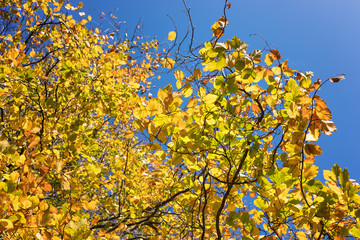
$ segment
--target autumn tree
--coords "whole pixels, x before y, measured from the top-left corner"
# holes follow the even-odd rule
[[[323,152],[316,142],[322,134],[331,135],[336,129],[326,103],[318,94],[321,87],[329,82],[338,82],[345,77],[338,74],[324,81],[312,80],[312,73],[295,70],[276,49],[258,50],[247,52],[247,45],[237,37],[227,40],[222,38],[228,24],[226,13],[212,26],[213,38],[198,48],[193,45],[193,29],[188,7],[184,5],[190,21],[188,45],[184,49],[184,40],[178,40],[176,30],[169,33],[170,48],[161,55],[156,41],[143,41],[139,35],[126,40],[115,32],[106,35],[92,24],[91,17],[80,11],[82,3],[75,7],[65,1],[46,0],[18,1],[5,0],[0,2],[0,52],[0,157],[0,238],[5,239],[273,239],[360,239],[359,185],[349,179],[348,171],[336,165],[322,173],[327,182],[321,182],[317,177],[319,169],[314,160]],[[157,89],[157,96],[147,94],[158,73],[166,68],[171,72],[166,78],[176,78],[176,83]],[[81,18],[77,21],[74,16],[79,13]]]

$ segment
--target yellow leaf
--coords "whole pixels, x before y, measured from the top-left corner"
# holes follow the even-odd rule
[[[18,55],[18,50],[16,49],[12,49],[14,48],[10,49],[8,52],[8,55],[9,59],[14,60],[15,60]]]
[[[23,209],[27,209],[31,208],[32,204],[32,202],[28,200],[24,200],[20,202],[22,203],[21,204]]]
[[[277,66],[278,67],[274,67],[273,66],[272,71],[275,75],[279,75],[281,72],[281,68]]]
[[[89,22],[90,20],[91,22],[92,18],[89,14],[88,19]]]
[[[190,84],[188,84],[181,90],[181,94],[182,93],[184,97],[188,97],[191,96],[192,92],[193,94],[193,90]]]
[[[33,135],[34,134],[38,133],[41,129],[39,127],[35,127],[30,131]]]
[[[182,81],[180,80],[184,79],[185,75],[184,74],[181,70],[176,70],[174,73],[175,78],[179,81]]]
[[[18,182],[17,181],[20,175],[17,171],[14,171],[10,174],[9,179],[10,180],[14,182]]]
[[[172,31],[168,33],[168,40],[172,41],[175,40],[176,36],[176,32]]]
[[[288,109],[287,110],[287,114],[288,114],[290,118],[297,118],[295,117],[299,116],[299,111],[296,104],[293,102],[292,101]]]
[[[271,66],[273,62],[273,59],[269,56],[271,55],[267,54],[266,55],[264,62],[269,66]]]
[[[95,201],[92,201],[88,202],[84,204],[88,211],[89,210],[95,210],[96,206],[97,206],[97,202]]]
[[[21,155],[18,160],[18,161],[20,164],[24,164],[24,163],[26,159],[25,155]]]
[[[322,99],[318,97],[316,99],[316,110],[319,111],[324,110],[322,109],[327,109],[327,105],[325,101]]]
[[[159,112],[160,110],[161,112],[161,107],[159,102],[155,99],[151,99],[151,102],[150,100],[147,106],[147,110],[149,111],[149,116],[153,116]]]
[[[88,21],[86,19],[82,19],[80,22],[81,25],[85,25]]]
[[[299,240],[307,240],[308,239],[305,233],[303,232],[296,232],[296,234]]]
[[[309,180],[310,179],[312,179],[317,176],[318,172],[318,166],[314,165],[311,165],[311,166],[305,169],[304,173],[304,177]]]
[[[218,98],[218,96],[214,94],[209,94],[205,96],[204,101],[205,103],[210,104],[215,102]]]
[[[126,131],[124,135],[125,138],[129,139],[133,137],[135,133],[132,131]]]
[[[323,170],[323,173],[325,180],[332,182],[336,182],[337,180],[336,176],[332,171],[328,170]]]
[[[174,66],[175,62],[174,60],[170,58],[165,58],[167,59],[163,59],[162,62],[162,67],[167,67],[165,68],[172,69]]]
[[[32,57],[35,57],[36,54],[34,50],[33,49],[30,53],[31,58]]]
[[[181,80],[177,80],[176,83],[176,87],[179,89],[182,87],[183,83]]]
[[[68,21],[68,24],[70,28],[74,27],[76,22],[75,21],[74,19],[70,19],[72,20]]]
[[[3,140],[1,141],[0,142],[0,152],[3,152],[9,145],[9,144],[7,140]]]
[[[164,90],[160,88],[158,91],[157,95],[160,100],[164,101],[164,100],[167,96],[168,95]]]
[[[330,110],[326,108],[327,109],[318,110],[318,107],[317,109],[316,114],[319,119],[322,120],[328,121],[332,119],[332,116]]]

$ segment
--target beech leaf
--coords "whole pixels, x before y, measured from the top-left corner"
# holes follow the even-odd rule
[[[315,144],[306,144],[305,147],[305,155],[309,157],[311,156],[315,156],[319,155],[323,153],[320,147],[321,146],[319,146]]]
[[[173,41],[176,39],[176,32],[174,31],[172,31],[168,33],[168,40]]]
[[[343,76],[338,76],[340,77],[335,77],[329,78],[330,81],[334,83],[336,83],[346,78]]]

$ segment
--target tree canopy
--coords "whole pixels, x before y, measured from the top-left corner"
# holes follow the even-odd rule
[[[161,52],[157,40],[146,41],[137,35],[126,38],[117,31],[107,33],[93,25],[91,17],[80,11],[83,3],[73,6],[66,1],[44,0],[14,1],[0,1],[0,158],[0,238],[5,239],[349,239],[360,238],[360,207],[359,184],[350,179],[348,171],[336,165],[322,173],[325,183],[318,179],[319,169],[315,162],[322,150],[316,143],[321,134],[331,135],[336,129],[326,102],[318,95],[321,86],[330,82],[336,83],[344,79],[344,75],[336,75],[323,81],[312,79],[314,73],[298,71],[275,49],[247,51],[247,44],[237,37],[227,40],[222,38],[228,24],[225,11],[232,6],[225,0],[224,15],[211,26],[213,38],[198,47],[193,45],[192,30],[181,40],[176,30],[169,32],[168,41],[173,45]],[[174,83],[156,89],[157,94],[149,93],[159,77],[175,79]]]

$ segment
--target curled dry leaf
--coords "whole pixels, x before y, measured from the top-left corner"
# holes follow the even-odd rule
[[[340,77],[335,77],[329,78],[330,81],[334,83],[336,83],[346,78],[343,76],[338,76]]]
[[[219,25],[223,28],[227,26],[229,23],[227,19],[223,16],[221,17],[220,17],[218,21]]]

